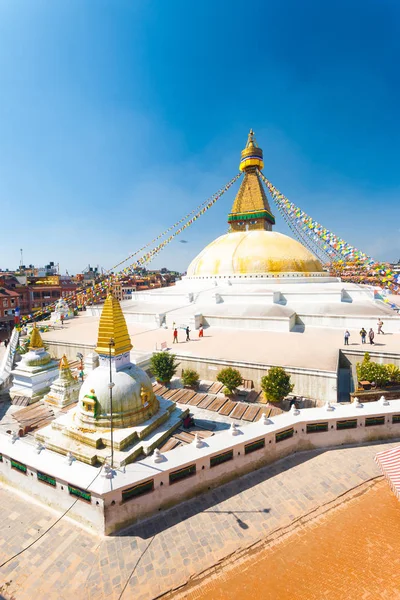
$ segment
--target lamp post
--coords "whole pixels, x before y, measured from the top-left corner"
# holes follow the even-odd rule
[[[112,390],[115,385],[112,380],[112,349],[115,345],[115,342],[113,338],[110,338],[109,343],[109,387],[110,408],[111,416],[110,421],[111,429],[110,427],[111,447],[111,469],[113,469],[114,448],[113,445],[113,406],[112,401],[113,399],[112,394]]]

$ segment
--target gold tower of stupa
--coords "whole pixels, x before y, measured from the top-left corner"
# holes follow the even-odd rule
[[[228,222],[230,226],[230,231],[264,230],[271,231],[272,227],[275,223],[275,219],[271,212],[264,188],[258,175],[257,171],[262,169],[264,165],[262,149],[257,146],[253,130],[250,130],[246,146],[241,154],[240,170],[244,172],[244,178],[233,204],[232,209],[228,217]]]
[[[99,324],[98,337],[96,352],[100,355],[109,355],[111,350],[111,355],[115,357],[129,352],[133,346],[132,346],[125,319],[120,305],[117,299],[109,293],[105,301]],[[110,340],[114,341],[110,348]]]
[[[30,342],[29,345],[29,349],[33,350],[37,349],[44,348],[44,344],[38,329],[37,328],[35,323],[34,325],[31,334]]]

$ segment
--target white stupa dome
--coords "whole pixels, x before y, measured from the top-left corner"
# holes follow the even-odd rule
[[[217,238],[202,250],[188,267],[187,277],[191,278],[208,277],[227,277],[275,274],[291,274],[296,273],[305,274],[320,273],[324,271],[318,259],[304,246],[290,237],[276,231],[254,230],[240,232],[230,232]]]

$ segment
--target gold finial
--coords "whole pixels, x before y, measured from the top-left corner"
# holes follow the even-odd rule
[[[35,324],[32,330],[30,341],[29,349],[33,349],[31,350],[42,348],[44,347],[44,344],[39,332]]]
[[[67,358],[65,354],[64,354],[60,361],[60,363],[59,368],[63,370],[68,369],[69,369],[69,363]]]
[[[247,148],[251,146],[256,147],[258,147],[255,138],[254,130],[250,129],[247,142],[246,147]]]
[[[98,337],[96,352],[101,355],[114,356],[120,355],[130,351],[133,347],[131,343],[126,323],[119,301],[110,293],[107,297],[105,301],[99,324]],[[110,344],[111,338],[115,344]]]
[[[241,153],[241,161],[239,167],[241,171],[253,170],[253,172],[255,168],[262,170],[264,166],[263,159],[263,154],[262,149],[258,147],[255,137],[254,131],[250,129],[246,145],[244,149]]]

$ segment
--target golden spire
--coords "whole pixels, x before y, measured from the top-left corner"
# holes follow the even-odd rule
[[[258,147],[255,138],[254,132],[251,128],[245,148],[242,152],[241,157],[240,170],[244,172],[244,177],[228,218],[231,231],[264,230],[270,231],[275,223],[275,220],[270,208],[266,194],[258,173],[264,166],[262,149]]]
[[[69,369],[69,365],[68,360],[65,353],[60,361],[59,368],[60,370],[64,370]]]
[[[113,345],[111,347],[111,355],[114,356],[120,355],[130,351],[133,347],[131,343],[125,319],[119,301],[109,293],[105,301],[99,323],[98,338],[96,352],[102,355],[110,355],[110,340],[113,340]]]
[[[44,344],[39,332],[35,324],[32,330],[30,341],[29,349],[33,349],[31,350],[42,348],[44,347]]]

